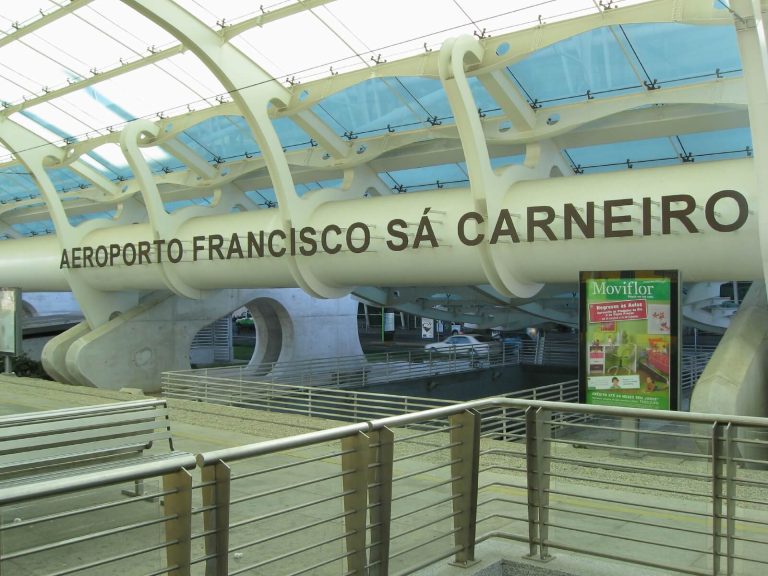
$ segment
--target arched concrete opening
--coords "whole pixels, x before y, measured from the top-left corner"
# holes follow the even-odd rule
[[[293,357],[294,335],[294,325],[290,314],[283,304],[273,298],[258,298],[247,303],[246,307],[250,312],[254,322],[255,342],[253,354],[249,362],[249,367],[259,371],[269,372],[273,364],[281,360]]]

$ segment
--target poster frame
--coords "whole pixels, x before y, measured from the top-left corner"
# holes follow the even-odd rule
[[[578,364],[579,384],[579,403],[587,404],[587,387],[589,375],[589,344],[588,340],[589,308],[590,300],[587,290],[588,281],[598,279],[645,280],[667,279],[670,283],[670,334],[669,357],[669,411],[679,411],[681,407],[681,354],[682,338],[681,291],[682,284],[679,270],[604,270],[600,271],[579,271],[579,360]],[[625,406],[637,408],[635,404]],[[620,404],[611,403],[614,407]]]

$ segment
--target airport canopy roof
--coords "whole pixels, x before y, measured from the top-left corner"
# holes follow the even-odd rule
[[[574,175],[751,156],[752,146],[735,24],[739,19],[726,0],[652,1],[628,0],[387,0],[274,0],[260,4],[245,0],[198,1],[24,0],[0,5],[0,239],[57,233],[47,211],[45,187],[30,168],[29,151],[46,150],[45,171],[73,226],[90,219],[115,217],[120,192],[129,190],[134,174],[120,146],[120,132],[135,119],[147,119],[173,138],[143,149],[169,212],[191,205],[209,205],[216,183],[199,185],[201,175],[224,177],[237,166],[238,177],[228,182],[243,196],[245,209],[274,208],[277,200],[258,139],[237,99],[256,84],[275,83],[288,97],[270,108],[269,115],[292,170],[296,194],[339,187],[345,170],[376,146],[377,153],[364,161],[378,179],[372,193],[416,193],[420,190],[468,186],[468,177],[454,116],[438,72],[438,56],[444,41],[464,35],[474,38],[499,61],[492,74],[468,76],[495,166],[523,162],[526,143],[538,137],[534,125],[522,131],[518,117],[545,119],[548,126],[564,128],[552,138]],[[183,8],[252,61],[255,73],[224,79],[207,65],[196,46],[160,21],[170,4]]]

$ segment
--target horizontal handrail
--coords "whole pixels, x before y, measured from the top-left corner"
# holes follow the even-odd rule
[[[202,467],[220,461],[232,461],[339,439],[360,432],[368,432],[388,427],[404,426],[434,419],[441,418],[466,411],[495,407],[506,407],[524,410],[530,408],[546,409],[550,411],[633,418],[648,418],[678,422],[710,424],[719,423],[731,423],[735,425],[768,428],[768,421],[764,418],[733,415],[717,415],[702,413],[679,412],[632,408],[519,399],[500,397],[491,397],[412,413],[397,415],[349,425],[236,447],[201,453],[197,457],[197,464]]]
[[[101,487],[113,484],[149,478],[175,472],[181,469],[191,469],[195,467],[196,460],[194,455],[184,453],[159,457],[155,460],[147,459],[138,463],[127,464],[118,468],[103,468],[37,481],[27,480],[24,484],[5,486],[0,492],[0,506],[14,502],[19,502],[81,490]]]

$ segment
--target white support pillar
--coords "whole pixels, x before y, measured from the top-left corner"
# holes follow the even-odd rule
[[[41,144],[42,138],[5,117],[0,117],[0,141],[14,154],[36,180],[57,234],[53,239],[61,250],[74,248],[79,245],[87,234],[97,229],[112,225],[111,221],[102,219],[89,221],[77,227],[71,225],[65,212],[62,201],[55,188],[45,167],[59,164],[65,161],[65,151],[60,149],[49,143]],[[93,327],[103,324],[113,315],[121,312],[135,305],[138,300],[136,293],[117,291],[104,292],[94,288],[80,275],[73,271],[65,270],[61,272],[68,287],[82,304],[83,313],[89,325]],[[16,254],[15,259],[25,262],[27,254]]]
[[[288,163],[280,141],[268,115],[268,106],[285,107],[291,102],[291,94],[249,58],[202,22],[171,0],[123,0],[123,2],[163,28],[195,53],[227,89],[248,123],[264,157],[277,199],[280,227],[287,238],[292,228],[301,229],[324,200],[316,195],[304,202],[296,194]],[[349,289],[332,282],[324,282],[300,259],[291,254],[284,258],[294,283],[309,293],[318,297],[338,297],[348,293]],[[328,152],[335,155],[343,154],[337,139],[324,132],[313,135],[332,149]],[[312,129],[311,115],[307,112],[301,116],[302,126]]]

